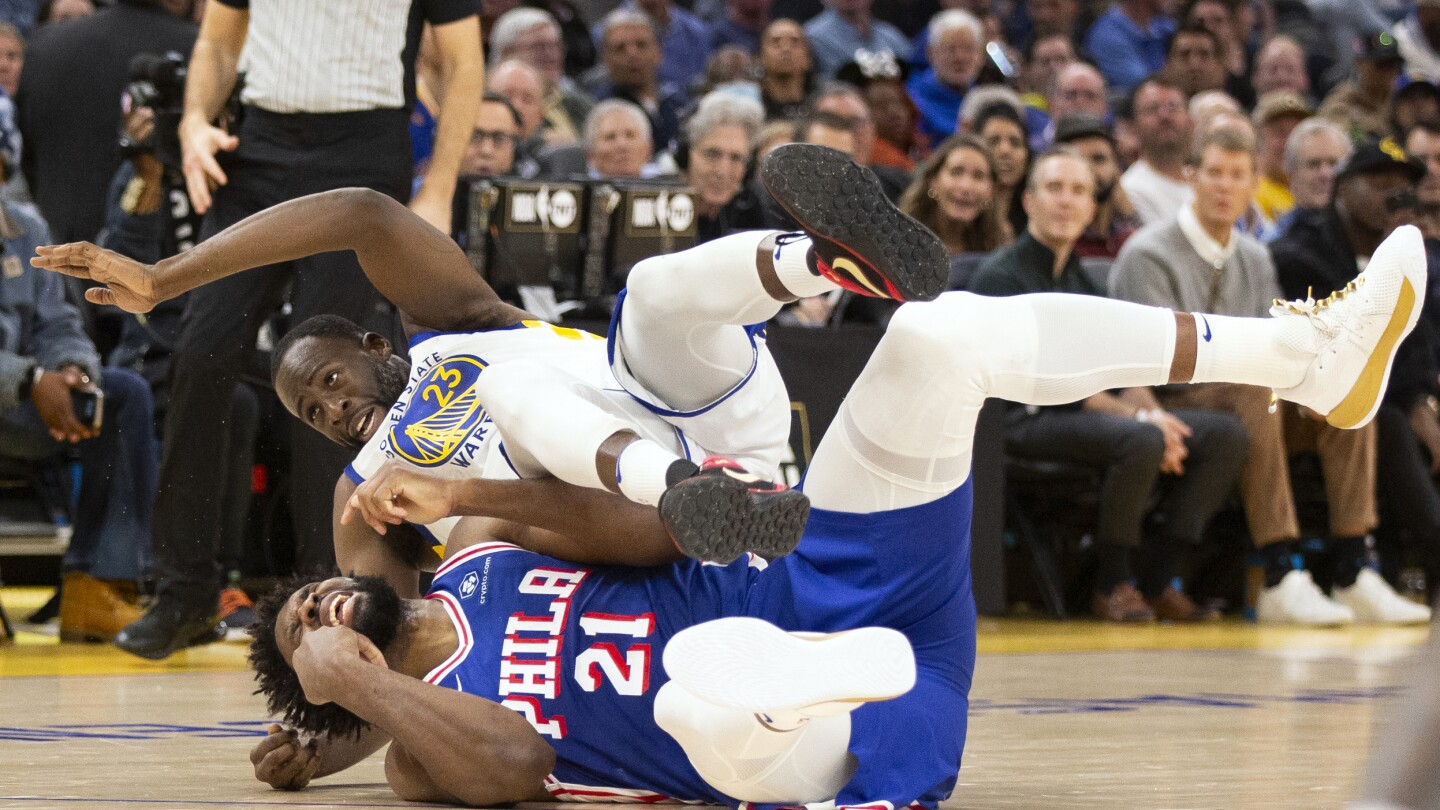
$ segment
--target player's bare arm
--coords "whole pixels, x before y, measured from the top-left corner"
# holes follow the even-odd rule
[[[282,790],[301,790],[312,780],[342,771],[366,759],[391,740],[388,734],[373,726],[360,732],[359,736],[324,736],[307,739],[295,730],[271,723],[266,737],[251,750],[250,757],[256,778],[274,788]]]
[[[337,482],[334,497],[333,526],[336,560],[340,571],[350,574],[383,577],[404,598],[420,597],[419,574],[422,570],[433,570],[438,560],[427,541],[409,526],[397,527],[382,537],[363,521],[353,520],[345,522],[340,519],[357,486],[342,473]]]
[[[541,554],[583,564],[647,566],[665,564],[683,559],[654,509],[601,490],[575,486],[553,478],[517,480],[442,479],[393,463],[353,490],[341,518],[341,524],[364,522],[378,535],[388,535],[387,528],[407,522],[425,524],[450,516],[480,516],[494,519],[488,524],[491,539],[503,540]]]
[[[401,310],[409,333],[495,328],[514,324],[532,316],[502,301],[474,270],[456,243],[395,200],[373,190],[353,188],[331,191],[299,198],[256,213],[184,253],[148,266],[86,242],[40,247],[32,265],[105,285],[86,291],[87,301],[140,313],[199,286],[249,269],[331,251],[353,250],[366,275],[378,291]]]
[[[295,651],[292,663],[311,703],[336,702],[393,738],[386,764],[387,780],[403,799],[488,806],[546,797],[542,782],[554,767],[555,752],[520,714],[482,698],[439,687],[387,668],[384,658],[370,641],[347,627],[323,627],[308,633]]]

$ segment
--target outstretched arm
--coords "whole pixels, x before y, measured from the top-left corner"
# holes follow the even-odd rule
[[[351,188],[321,193],[286,202],[250,216],[189,250],[150,267],[85,242],[39,248],[32,265],[106,285],[86,291],[86,300],[143,314],[161,302],[215,280],[253,268],[332,251],[354,251],[365,274],[381,294],[397,306],[416,329],[443,331],[492,328],[511,325],[532,316],[503,302],[474,269],[454,242],[396,201],[374,190]]]

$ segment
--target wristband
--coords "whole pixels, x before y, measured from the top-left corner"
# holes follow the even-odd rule
[[[29,398],[34,387],[39,381],[45,372],[45,368],[38,363],[34,363],[26,372],[17,390],[17,398],[22,401]]]

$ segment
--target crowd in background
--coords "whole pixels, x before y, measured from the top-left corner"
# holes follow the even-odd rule
[[[953,258],[955,288],[996,295],[1046,291],[1108,296],[1196,312],[1265,316],[1276,299],[1320,299],[1342,288],[1395,226],[1417,224],[1440,261],[1440,3],[1435,0],[885,0],[595,0],[416,0],[406,86],[409,144],[373,154],[405,161],[407,188],[391,192],[443,231],[455,227],[445,208],[462,176],[672,178],[694,189],[701,242],[740,229],[788,226],[755,179],[755,165],[774,146],[799,141],[833,147],[870,167],[891,199],[938,235]],[[130,460],[137,485],[86,468],[81,496],[130,505],[72,542],[65,589],[90,593],[127,621],[94,627],[102,638],[140,615],[127,584],[150,576],[148,494],[160,489],[159,513],[196,509],[216,539],[186,552],[225,574],[239,569],[255,436],[276,408],[262,385],[185,395],[186,386],[207,386],[215,364],[188,360],[184,304],[141,323],[77,306],[56,281],[23,271],[25,252],[46,241],[96,240],[147,261],[160,259],[247,212],[215,160],[236,149],[215,105],[179,128],[178,165],[166,165],[155,130],[174,123],[145,104],[120,104],[134,53],[190,50],[201,14],[233,15],[242,1],[136,0],[98,7],[87,0],[19,1],[0,6],[0,145],[4,145],[6,261],[0,339],[0,439],[34,437],[33,459],[73,443],[83,458]],[[1067,408],[1012,408],[1005,417],[1007,448],[1014,457],[1091,468],[1099,488],[1092,609],[1116,622],[1213,619],[1213,607],[1188,595],[1185,573],[1210,536],[1211,519],[1237,495],[1262,576],[1255,602],[1261,621],[1330,624],[1428,619],[1393,587],[1404,568],[1440,577],[1440,353],[1432,307],[1401,353],[1381,415],[1366,429],[1343,432],[1292,406],[1273,407],[1268,391],[1220,386],[1111,392]],[[199,431],[225,436],[185,456],[211,468],[203,506],[167,493],[195,476],[170,448],[102,436],[65,411],[68,393],[104,383],[106,408],[125,407],[155,410],[171,426],[147,433],[146,442],[195,442],[172,424],[206,410]],[[307,148],[337,152],[326,105],[275,107],[253,21],[240,70],[248,69],[245,128],[270,118]],[[841,293],[795,303],[780,322],[815,327],[885,322],[890,311]],[[248,343],[227,349],[228,378],[244,382],[256,334],[284,327],[257,303]],[[210,614],[216,589],[205,583],[174,602]],[[470,53],[467,8],[484,47],[483,92]],[[232,627],[245,622],[244,594],[220,587]],[[1318,459],[1318,475],[1290,473],[1295,458]],[[204,32],[189,70],[214,53]],[[33,304],[16,304],[11,281],[24,281]],[[127,541],[112,540],[114,524],[130,520]],[[51,349],[61,331],[78,349]],[[1302,507],[1327,502],[1317,521]]]

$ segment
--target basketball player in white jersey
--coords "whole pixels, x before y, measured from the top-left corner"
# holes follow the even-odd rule
[[[201,284],[255,267],[331,250],[354,250],[370,281],[400,309],[410,346],[408,363],[382,338],[337,318],[315,318],[292,329],[274,350],[276,391],[291,413],[339,443],[360,449],[336,490],[337,518],[357,486],[395,464],[452,479],[486,479],[486,514],[501,518],[514,513],[502,481],[547,476],[658,508],[665,530],[682,552],[698,559],[729,562],[748,550],[772,559],[794,549],[808,508],[805,496],[773,482],[790,429],[789,399],[764,342],[762,325],[787,301],[844,287],[869,296],[921,301],[939,294],[949,270],[939,239],[876,194],[874,177],[850,164],[826,163],[818,174],[800,153],[778,150],[771,158],[770,184],[778,200],[806,226],[806,233],[746,232],[638,264],[616,308],[608,340],[546,324],[499,300],[450,240],[396,204],[363,190],[340,190],[291,201],[250,217],[186,253],[150,267],[86,243],[41,248],[35,265],[109,285],[86,292],[90,301],[139,312]],[[379,574],[412,569],[416,544],[380,543],[337,520],[337,557],[343,569]],[[615,505],[591,494],[587,508],[547,513],[533,543],[556,556],[585,561],[592,550],[568,541],[577,533],[589,534],[592,513]],[[629,510],[635,524],[614,540],[632,544],[636,531],[655,531],[653,510]],[[455,521],[443,520],[424,526],[427,545],[442,545]],[[656,562],[652,557],[621,556],[625,562]]]

